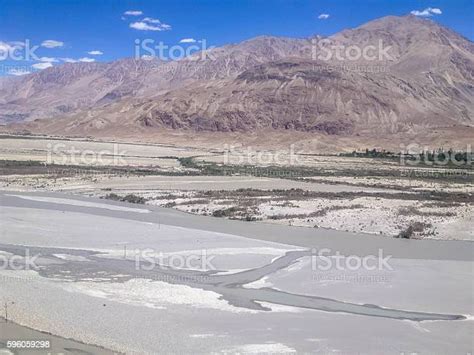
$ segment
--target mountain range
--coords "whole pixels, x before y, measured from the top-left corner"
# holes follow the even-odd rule
[[[280,133],[306,139],[321,136],[323,140],[377,142],[384,138],[394,144],[407,137],[435,138],[443,144],[462,145],[474,139],[474,43],[433,21],[409,15],[401,17],[389,16],[375,20],[354,29],[348,29],[326,38],[318,36],[302,39],[262,36],[239,43],[212,49],[209,56],[203,59],[197,54],[177,61],[165,61],[154,58],[123,59],[108,63],[68,63],[16,78],[0,78],[0,121],[3,131],[24,131],[57,135],[137,138],[159,136],[166,132],[176,132],[197,136],[211,133],[260,137]],[[369,48],[370,56],[356,55]]]

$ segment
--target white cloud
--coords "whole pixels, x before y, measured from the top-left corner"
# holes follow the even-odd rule
[[[67,63],[77,63],[77,60],[72,58],[59,58],[63,61]]]
[[[330,15],[325,13],[321,13],[318,17],[318,19],[320,19],[324,20],[329,18],[330,16]]]
[[[81,62],[87,62],[85,63],[95,62],[95,59],[94,58],[84,57],[83,58],[79,58],[78,61]]]
[[[103,52],[99,50],[93,50],[86,53],[90,54],[88,55],[93,55],[97,56],[99,55],[103,55]]]
[[[63,42],[55,40],[46,40],[42,42],[41,45],[43,47],[50,48],[61,47],[65,44]]]
[[[157,22],[148,22],[150,21],[145,22],[144,20],[142,21],[130,23],[129,27],[137,30],[148,31],[157,31],[170,30],[171,26],[160,22],[156,23]],[[156,19],[151,19],[154,20]]]
[[[129,27],[138,30],[156,30],[154,26],[149,25],[144,22],[134,22],[130,24]],[[161,29],[156,29],[159,30]]]
[[[124,15],[133,16],[138,16],[143,15],[143,12],[139,10],[129,10],[124,12]]]
[[[156,56],[148,55],[143,55],[142,54],[141,59],[149,61],[154,59],[155,57]]]
[[[69,58],[65,57],[67,58],[60,58],[63,62],[68,63],[76,63],[80,62],[89,63],[95,62],[97,60],[94,58],[86,57],[78,58],[80,59]]]
[[[183,39],[182,39],[178,42],[181,43],[194,43],[197,41],[193,38],[185,38]]]
[[[149,18],[151,17],[147,17],[142,20],[144,22],[146,22],[154,24],[161,24],[161,21],[159,19]]]
[[[415,10],[411,11],[411,14],[416,16],[427,17],[434,15],[438,15],[442,14],[442,13],[441,9],[428,7],[421,11],[417,10]]]
[[[19,76],[26,75],[31,73],[32,72],[25,69],[10,69],[7,73],[10,75]]]
[[[58,62],[58,59],[50,57],[42,57],[38,59],[42,62],[50,62],[48,63]]]
[[[43,62],[41,63],[37,63],[32,65],[32,67],[36,69],[41,70],[52,67],[53,65],[49,62]]]

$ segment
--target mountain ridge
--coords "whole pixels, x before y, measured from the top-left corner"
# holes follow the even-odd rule
[[[124,59],[109,63],[84,63],[50,68],[9,83],[0,90],[0,117],[6,125],[3,129],[59,134],[100,135],[103,131],[119,136],[126,132],[159,132],[167,129],[200,132],[240,132],[275,130],[313,132],[327,135],[344,136],[398,134],[419,134],[424,131],[446,127],[474,128],[474,43],[437,23],[411,16],[380,18],[353,29],[347,29],[326,38],[315,36],[305,39],[261,36],[238,43],[212,49],[213,60],[193,60],[189,58],[169,62],[139,59]],[[390,57],[374,61],[362,57],[355,60],[340,59],[333,57],[323,60],[316,56],[322,52],[321,42],[326,46],[361,47],[382,45],[390,47]]]

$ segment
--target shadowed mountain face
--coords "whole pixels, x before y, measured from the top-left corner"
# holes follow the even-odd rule
[[[155,60],[125,59],[110,63],[83,63],[58,66],[17,79],[3,79],[0,83],[0,119],[2,123],[27,122],[17,127],[35,132],[62,134],[93,135],[150,132],[166,128],[197,131],[243,132],[265,130],[292,130],[342,136],[420,132],[449,127],[474,127],[474,44],[461,36],[431,21],[410,16],[398,17],[391,16],[372,21],[358,28],[345,30],[328,38],[298,39],[261,37],[211,50],[204,60],[201,56],[170,62]]]

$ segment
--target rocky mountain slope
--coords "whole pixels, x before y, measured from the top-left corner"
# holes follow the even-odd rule
[[[373,21],[355,29],[349,29],[327,38],[294,39],[270,37],[259,37],[237,44],[216,48],[206,60],[191,58],[172,62],[126,59],[110,63],[65,64],[23,77],[0,86],[0,118],[4,123],[23,121],[27,123],[5,127],[55,134],[120,136],[124,132],[139,135],[170,129],[198,132],[242,132],[274,130],[316,132],[326,135],[345,136],[403,134],[417,134],[436,129],[441,136],[461,127],[474,131],[474,43],[432,21],[411,16],[398,17],[390,16]],[[376,59],[353,54],[373,46]],[[343,48],[336,56],[337,48]]]
[[[182,87],[192,82],[231,77],[252,66],[293,55],[297,55],[307,41],[281,38],[259,37],[249,41],[214,49],[211,57],[204,60],[191,58],[178,61],[160,61],[156,59],[136,59],[128,58],[109,63],[70,63],[54,67],[22,77],[8,85],[0,86],[0,118],[4,121],[12,121],[12,116],[27,121],[42,118],[62,116],[89,108],[98,107],[128,98],[140,98],[153,96],[172,88]]]

